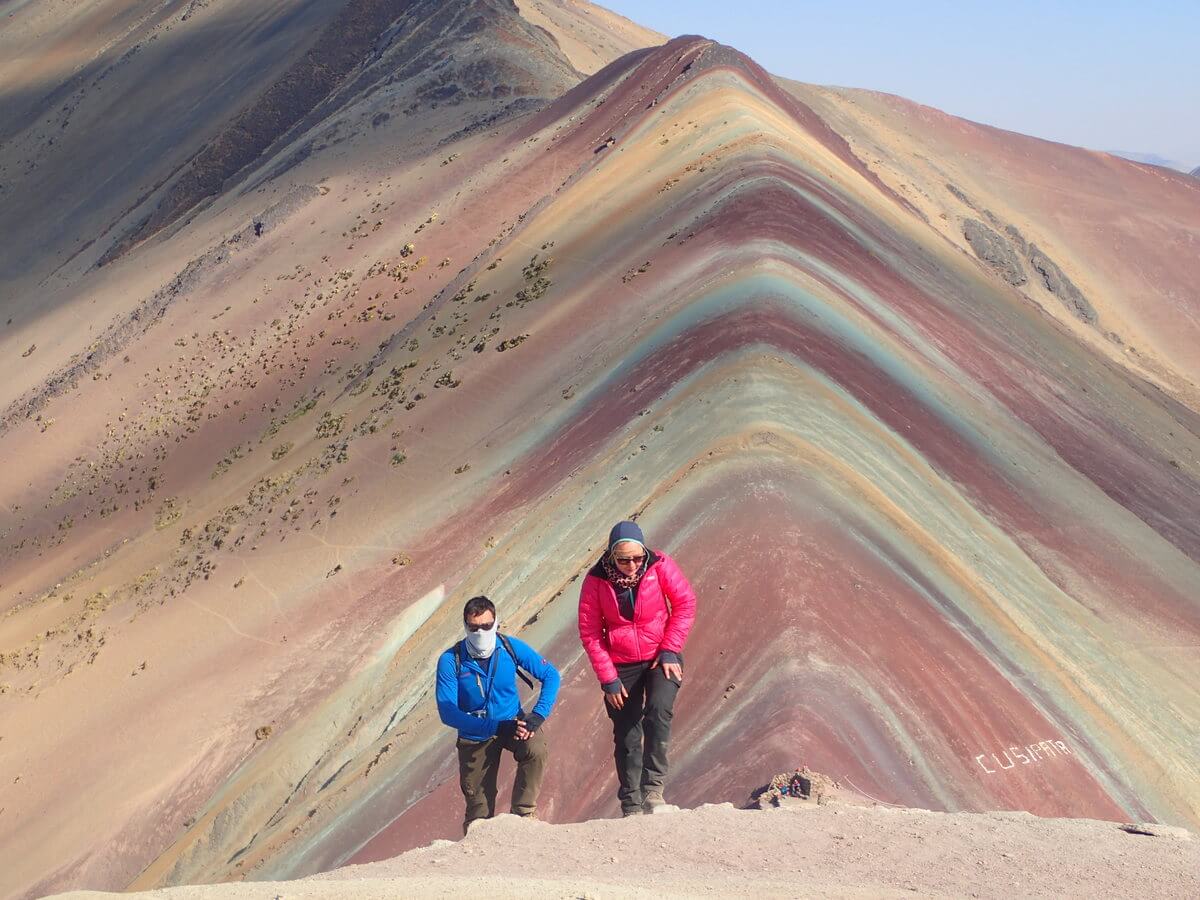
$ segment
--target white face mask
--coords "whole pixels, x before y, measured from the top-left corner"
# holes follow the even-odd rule
[[[464,626],[468,650],[473,657],[489,659],[495,648],[497,639],[499,622],[497,618],[490,629],[472,632]]]

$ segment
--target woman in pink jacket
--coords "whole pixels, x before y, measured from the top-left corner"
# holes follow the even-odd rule
[[[682,649],[695,617],[696,595],[676,563],[668,555],[648,549],[638,524],[626,520],[612,527],[606,551],[584,579],[579,602],[579,630],[582,643],[603,689],[606,712],[613,723],[616,765],[623,816],[648,813],[664,804],[663,789],[668,767],[668,749],[674,701],[683,679]]]

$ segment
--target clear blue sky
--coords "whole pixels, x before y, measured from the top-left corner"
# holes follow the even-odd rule
[[[1152,153],[1193,166],[1200,165],[1200,0],[1046,0],[1040,3],[1023,0],[926,0],[922,2],[822,2],[767,0],[598,0],[603,5],[667,35],[698,33],[742,50],[774,74],[811,83],[869,88],[896,94],[974,120],[1041,137],[1097,149]]]

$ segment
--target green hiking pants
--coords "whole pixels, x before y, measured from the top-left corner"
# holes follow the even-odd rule
[[[511,812],[517,815],[534,816],[536,809],[536,802],[543,776],[548,752],[546,740],[539,729],[527,740],[497,737],[480,742],[459,738],[457,742],[461,787],[466,803],[464,834],[473,820],[495,816],[497,782],[502,752],[507,749],[512,755],[517,767],[512,796]]]

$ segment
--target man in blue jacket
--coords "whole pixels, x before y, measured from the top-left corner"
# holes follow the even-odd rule
[[[443,653],[437,664],[436,687],[437,705],[442,722],[458,731],[457,750],[459,759],[460,783],[466,802],[464,833],[473,820],[494,816],[501,751],[509,750],[517,764],[511,810],[514,814],[533,818],[548,751],[540,728],[553,708],[560,682],[558,670],[523,641],[500,633],[494,604],[485,595],[469,599],[464,608],[465,638]],[[516,681],[518,673],[532,687],[524,672],[529,672],[542,683],[538,698],[530,714],[522,711]]]

